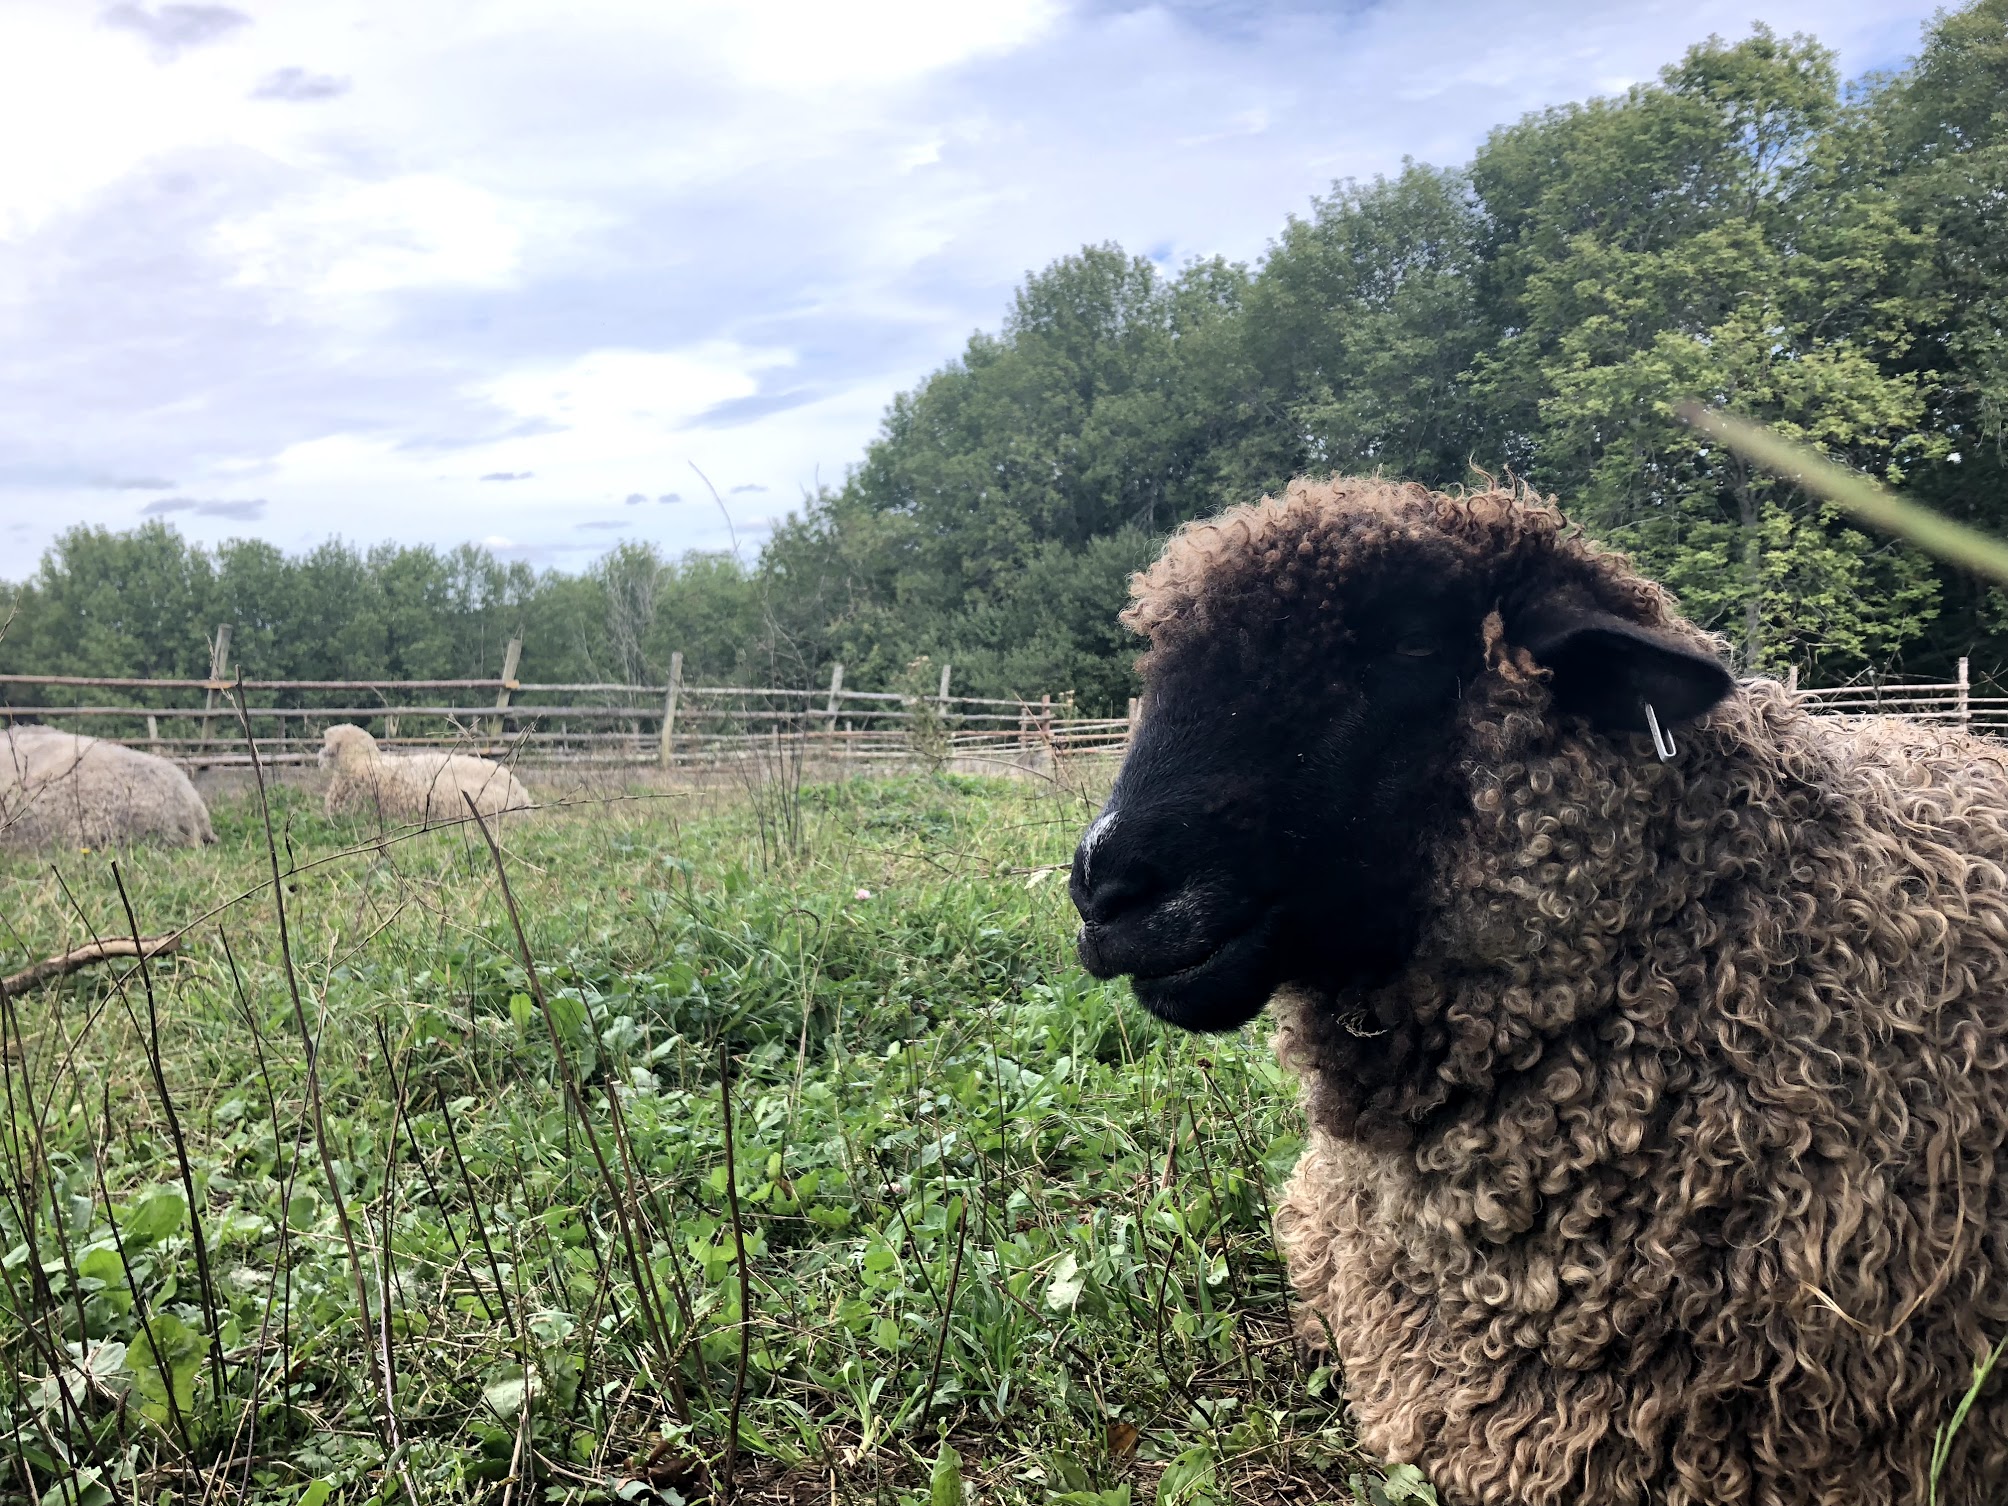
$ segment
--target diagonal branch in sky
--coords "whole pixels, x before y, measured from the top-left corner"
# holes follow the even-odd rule
[[[689,461],[692,470],[697,473],[713,497],[725,521],[731,538],[733,557],[743,563],[736,532],[736,527],[723,499],[715,486],[694,461]]]
[[[1812,449],[1751,421],[1695,402],[1686,402],[1676,409],[1682,420],[1752,463],[1838,506],[1857,519],[1906,540],[1943,561],[2008,584],[2008,543],[1905,499],[1869,477],[1836,464]]]

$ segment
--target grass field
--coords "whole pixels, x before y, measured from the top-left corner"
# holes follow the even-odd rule
[[[97,937],[189,928],[178,956],[98,967],[6,1002],[0,1345],[5,1352],[0,1488],[36,1501],[638,1501],[1176,1503],[1433,1499],[1401,1475],[1386,1485],[1352,1453],[1329,1374],[1299,1364],[1267,1215],[1300,1142],[1292,1094],[1255,1035],[1200,1040],[1162,1029],[1073,963],[1063,864],[1090,809],[1081,794],[1030,783],[922,775],[721,796],[669,795],[589,802],[511,822],[499,835],[521,943],[489,849],[473,827],[413,836],[328,823],[302,792],[275,790],[270,808],[283,893],[275,897],[258,800],[218,803],[214,849],[5,859],[0,871],[0,966],[7,970]]]

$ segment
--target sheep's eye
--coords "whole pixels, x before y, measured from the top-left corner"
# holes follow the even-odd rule
[[[1425,658],[1435,654],[1436,648],[1433,642],[1426,638],[1417,635],[1400,640],[1396,645],[1396,653],[1402,656],[1412,658]]]

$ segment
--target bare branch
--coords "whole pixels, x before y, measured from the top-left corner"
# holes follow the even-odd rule
[[[131,937],[109,938],[47,958],[0,980],[0,990],[10,997],[54,979],[104,961],[121,958],[150,958],[172,953],[180,946],[182,932],[140,938],[137,944]]]

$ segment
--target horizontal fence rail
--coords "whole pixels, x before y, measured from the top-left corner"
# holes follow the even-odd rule
[[[1847,716],[1887,715],[1925,722],[1949,724],[1985,736],[2008,739],[2008,696],[1997,681],[1988,684],[1988,693],[1975,693],[1967,658],[1959,659],[1954,681],[1938,682],[1877,678],[1837,686],[1804,688],[1796,686],[1796,670],[1789,683],[1815,713]]]
[[[693,686],[682,682],[682,655],[673,655],[667,682],[530,682],[516,676],[521,644],[510,643],[502,675],[494,678],[325,680],[242,679],[225,672],[229,634],[218,630],[210,675],[201,679],[0,673],[0,724],[42,724],[150,751],[192,768],[246,766],[252,761],[236,705],[240,691],[259,759],[270,766],[317,762],[326,728],[343,722],[365,726],[388,751],[459,751],[526,764],[684,767],[768,761],[778,754],[865,768],[928,761],[986,766],[1121,749],[1128,743],[1131,718],[1089,719],[1076,716],[1071,694],[1025,699],[952,695],[947,667],[935,695],[849,689],[837,665],[826,687]]]
[[[521,644],[510,643],[501,677],[391,680],[242,680],[224,673],[229,634],[219,630],[211,675],[205,678],[113,677],[0,673],[0,723],[50,725],[148,750],[192,768],[246,766],[251,760],[235,705],[240,691],[260,761],[277,766],[316,762],[326,728],[341,722],[364,725],[387,750],[464,752],[534,765],[654,766],[666,770],[769,760],[780,754],[865,769],[923,762],[1008,765],[1126,749],[1140,708],[1134,699],[1122,718],[1076,716],[1071,694],[1024,699],[951,695],[947,667],[933,695],[848,689],[838,664],[826,687],[798,688],[687,685],[677,653],[664,683],[523,681],[515,675]],[[1893,715],[2008,739],[2008,695],[1996,684],[1977,694],[1963,659],[1955,681],[1930,682],[1883,679],[1830,687],[1790,687],[1816,715]]]

